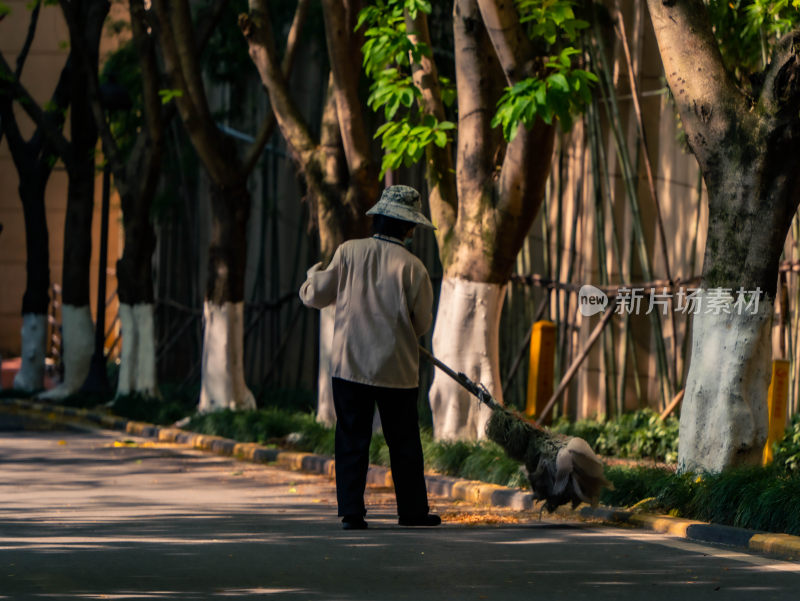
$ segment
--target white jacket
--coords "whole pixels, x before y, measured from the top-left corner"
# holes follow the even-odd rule
[[[398,388],[413,388],[418,386],[418,338],[430,329],[432,321],[433,292],[430,278],[423,263],[397,239],[383,236],[346,241],[337,249],[329,266],[321,271],[322,262],[312,266],[299,292],[303,304],[319,309],[335,303],[335,317],[331,364],[331,376],[375,386]]]

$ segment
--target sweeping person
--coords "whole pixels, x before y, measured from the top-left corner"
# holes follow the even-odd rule
[[[422,212],[419,192],[412,187],[396,185],[385,189],[379,200],[366,214],[373,216],[373,237],[346,241],[338,247],[326,270],[320,262],[311,267],[300,290],[300,299],[307,306],[319,309],[335,304],[334,332],[331,356],[332,391],[337,422],[335,434],[335,458],[338,511],[344,529],[367,529],[364,499],[374,410],[377,403],[384,435],[389,449],[399,522],[403,526],[438,526],[442,519],[430,513],[424,477],[417,408],[419,355],[418,338],[429,330],[432,322],[433,293],[430,278],[423,263],[404,246],[416,226],[434,228]]]

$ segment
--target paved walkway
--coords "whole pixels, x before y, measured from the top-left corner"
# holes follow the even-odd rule
[[[413,529],[397,527],[391,490],[372,486],[368,497],[370,530],[355,532],[340,531],[331,478],[255,464],[113,432],[27,431],[0,431],[0,599],[200,599],[328,599],[359,600],[525,599],[665,599],[798,599],[800,566],[718,547],[702,546],[664,535],[550,519],[538,521],[535,513],[479,508],[464,502],[433,498],[433,504],[448,522],[440,529]]]

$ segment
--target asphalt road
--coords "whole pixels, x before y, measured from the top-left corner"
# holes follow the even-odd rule
[[[343,532],[336,517],[334,487],[328,478],[240,462],[172,446],[154,446],[141,440],[132,445],[121,433],[59,431],[0,418],[0,599],[124,599],[209,600],[213,599],[414,600],[473,600],[590,599],[690,601],[696,599],[759,600],[800,598],[800,565],[635,530],[622,530],[569,521],[538,521],[536,514],[497,513],[438,499],[432,503],[448,522],[437,530],[397,527],[391,492],[382,488],[369,491],[369,531]]]

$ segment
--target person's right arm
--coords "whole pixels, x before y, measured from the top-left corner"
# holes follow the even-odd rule
[[[322,262],[317,263],[307,271],[307,278],[300,288],[299,295],[304,305],[314,308],[319,309],[334,303],[336,299],[338,286],[341,256],[340,249],[337,249],[330,264],[326,269],[322,270]]]

